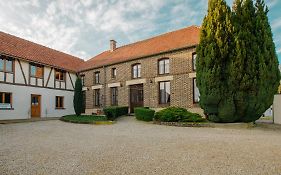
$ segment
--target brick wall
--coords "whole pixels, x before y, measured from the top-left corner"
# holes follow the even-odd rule
[[[198,104],[193,104],[193,82],[194,72],[192,69],[192,53],[195,53],[195,48],[191,48],[182,50],[150,57],[146,58],[139,59],[117,64],[108,66],[101,68],[95,69],[80,73],[85,75],[85,86],[89,89],[86,93],[86,111],[92,111],[96,108],[93,104],[94,99],[92,86],[96,86],[93,84],[94,78],[94,72],[99,71],[100,75],[101,83],[102,87],[100,91],[103,98],[102,103],[103,105],[110,106],[111,104],[111,95],[109,85],[113,83],[120,83],[120,86],[116,88],[118,88],[118,106],[129,106],[129,86],[126,85],[126,81],[132,80],[132,75],[131,73],[132,65],[139,63],[141,64],[141,79],[145,79],[146,83],[143,84],[144,96],[144,106],[148,106],[152,108],[162,108],[167,106],[160,105],[158,101],[159,97],[159,82],[155,82],[155,77],[161,77],[161,75],[158,75],[158,60],[162,58],[170,58],[170,74],[162,76],[173,76],[173,80],[171,80],[171,99],[170,106],[174,106],[188,108],[198,108]],[[112,78],[112,68],[116,68],[117,72],[116,78]]]

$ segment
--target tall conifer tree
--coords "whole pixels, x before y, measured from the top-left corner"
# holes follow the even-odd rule
[[[257,0],[255,6],[252,0],[235,0],[232,14],[224,0],[209,0],[208,14],[204,19],[200,39],[200,43],[197,49],[198,58],[197,65],[197,80],[200,93],[200,104],[210,120],[217,122],[236,122],[238,121],[249,122],[257,120],[263,113],[273,102],[273,97],[277,90],[280,78],[280,73],[278,67],[278,62],[270,26],[267,15],[268,11],[264,4],[264,0]],[[216,13],[220,9],[229,9],[224,11],[226,13]],[[221,30],[224,35],[219,36]],[[220,26],[224,26],[222,31]],[[225,21],[217,20],[224,19]]]
[[[83,108],[83,100],[82,85],[82,81],[80,77],[79,76],[76,80],[75,84],[74,93],[73,104],[76,115],[76,116],[80,116],[82,112]]]
[[[208,115],[209,119],[218,122],[222,120],[222,119],[218,117],[218,113],[224,114],[227,121],[231,121],[232,114],[225,113],[226,108],[232,107],[234,105],[226,105],[225,97],[226,99],[228,92],[226,85],[227,73],[226,69],[227,63],[231,57],[232,24],[231,23],[231,11],[224,0],[209,0],[208,7],[208,13],[205,17],[202,25],[200,39],[200,43],[197,49],[197,57],[198,55],[197,64],[197,79],[196,81],[200,91],[200,105]]]

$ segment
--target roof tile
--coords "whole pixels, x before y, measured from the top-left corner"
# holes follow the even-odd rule
[[[127,45],[117,48],[112,52],[108,50],[90,59],[82,64],[80,71],[83,71],[95,68],[122,62],[131,60],[160,53],[191,46],[195,46],[199,43],[200,27],[196,26],[191,26],[182,29],[164,34],[148,39],[131,44]]]
[[[0,53],[2,53],[17,57],[28,61],[35,62],[52,66],[62,69],[75,72],[78,71],[79,67],[84,61],[81,59],[62,52],[37,44],[32,42],[0,31]]]

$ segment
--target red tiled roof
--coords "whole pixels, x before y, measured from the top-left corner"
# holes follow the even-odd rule
[[[80,66],[80,71],[87,70],[103,66],[122,62],[131,60],[164,52],[172,51],[173,50],[197,45],[199,42],[200,28],[196,26],[192,26],[185,28],[148,39],[131,44],[127,45],[117,48],[113,51],[105,51],[98,55],[83,63],[81,67]]]
[[[84,61],[81,59],[62,52],[31,42],[15,36],[5,33],[0,31],[0,53],[2,53],[17,57],[26,60],[33,62],[37,62],[43,64],[70,71],[74,71],[74,72],[78,71],[79,67]]]

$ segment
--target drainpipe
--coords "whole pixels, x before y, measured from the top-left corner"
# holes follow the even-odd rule
[[[106,68],[107,67],[103,66],[104,74],[104,80],[103,85],[104,89],[103,96],[104,96],[103,101],[103,107],[106,107]]]

